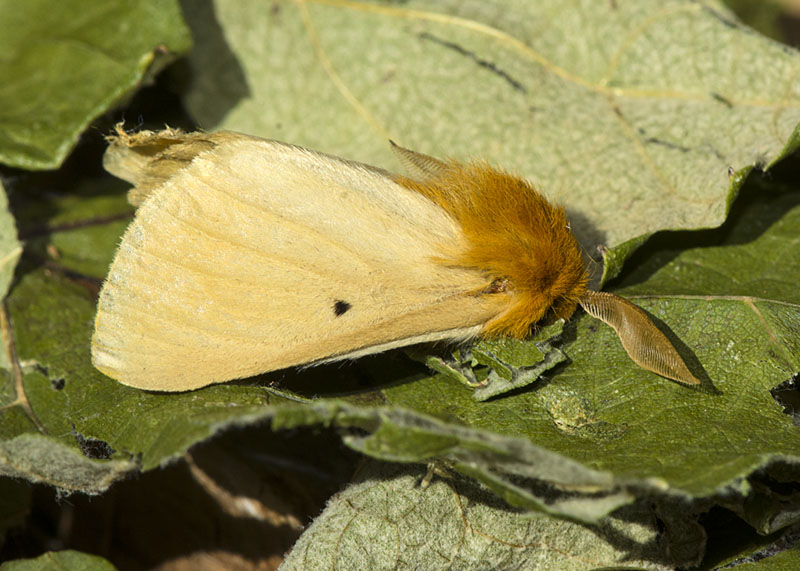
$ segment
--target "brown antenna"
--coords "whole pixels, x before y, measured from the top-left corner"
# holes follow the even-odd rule
[[[626,299],[610,293],[587,290],[581,299],[580,304],[587,313],[611,326],[616,332],[624,348],[633,361],[642,367],[667,378],[689,385],[699,385],[700,381],[689,370],[685,363],[669,340],[652,322],[646,313],[640,308]]]

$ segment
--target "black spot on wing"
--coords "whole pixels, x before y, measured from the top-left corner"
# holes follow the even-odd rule
[[[346,301],[340,300],[336,300],[334,303],[334,312],[337,317],[342,315],[351,309],[352,305]]]

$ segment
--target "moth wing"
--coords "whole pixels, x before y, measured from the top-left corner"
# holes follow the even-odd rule
[[[204,149],[147,195],[122,240],[100,296],[92,347],[92,360],[99,370],[127,385],[152,390],[185,390],[291,366],[364,354],[422,341],[470,337],[502,308],[502,296],[474,294],[487,284],[479,272],[437,263],[448,252],[464,246],[460,228],[444,211],[422,196],[393,182],[389,175],[376,169],[281,143],[223,132],[212,149]]]
[[[128,201],[135,206],[139,206],[154,190],[162,185],[177,172],[189,165],[198,154],[211,149],[225,141],[228,137],[237,135],[224,132],[208,134],[202,132],[188,133],[173,129],[166,129],[158,132],[144,131],[128,134],[123,130],[121,123],[116,125],[116,136],[109,137],[110,145],[103,158],[103,166],[108,172],[134,185],[128,194]]]

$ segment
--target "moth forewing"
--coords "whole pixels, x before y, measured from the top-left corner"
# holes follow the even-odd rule
[[[295,365],[356,355],[421,341],[474,335],[481,325],[498,312],[502,296],[474,296],[487,281],[477,270],[439,265],[435,260],[462,247],[463,235],[452,219],[427,199],[395,183],[381,171],[280,143],[227,133],[224,144],[204,148],[160,184],[151,189],[126,232],[100,296],[92,349],[93,361],[101,371],[127,385],[154,390],[184,390]],[[183,156],[192,156],[191,138],[167,146],[167,151],[180,144]],[[139,152],[130,142],[112,149]],[[149,165],[174,159],[153,156]],[[144,177],[147,186],[154,178]]]
[[[128,194],[128,201],[135,206],[139,206],[155,189],[168,180],[179,170],[189,165],[197,155],[225,142],[230,134],[224,132],[213,134],[208,134],[201,132],[187,134],[178,130],[168,129],[158,132],[144,131],[128,135],[119,123],[116,127],[116,135],[108,137],[110,145],[103,158],[103,166],[108,172],[134,185]]]

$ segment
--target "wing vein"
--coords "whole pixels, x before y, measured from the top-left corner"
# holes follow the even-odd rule
[[[300,222],[279,212],[274,209],[255,204],[223,189],[206,180],[203,187],[236,201],[249,209],[259,211],[259,219],[265,217],[278,221],[283,228],[289,227],[300,235],[313,236],[316,244],[323,246],[332,246],[337,249],[342,250],[356,258],[365,262],[373,269],[377,267],[379,262],[364,257],[363,250],[357,251],[344,242],[331,240],[325,232],[306,223]],[[298,228],[303,233],[297,232]]]

